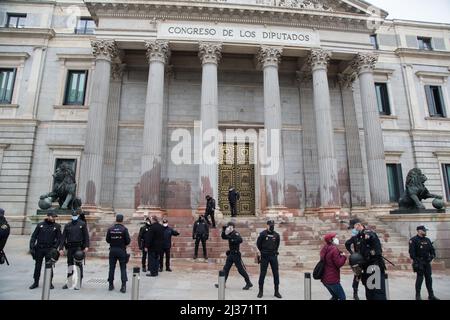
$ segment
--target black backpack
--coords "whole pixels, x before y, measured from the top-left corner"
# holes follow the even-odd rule
[[[324,256],[324,258],[319,261],[316,265],[313,271],[313,278],[316,280],[321,280],[324,274],[325,266],[325,259],[328,253],[328,249]]]

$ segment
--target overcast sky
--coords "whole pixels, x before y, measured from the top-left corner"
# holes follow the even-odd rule
[[[435,22],[450,23],[450,0],[365,0],[368,2],[389,12],[388,19],[402,19],[422,21]]]

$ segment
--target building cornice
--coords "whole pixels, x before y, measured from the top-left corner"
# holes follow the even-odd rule
[[[55,32],[53,29],[43,28],[12,28],[0,27],[0,37],[5,36],[15,38],[39,38],[47,40],[51,39],[55,36]]]
[[[395,54],[400,57],[412,57],[438,59],[450,59],[450,52],[448,51],[429,51],[417,49],[400,48],[395,50]]]

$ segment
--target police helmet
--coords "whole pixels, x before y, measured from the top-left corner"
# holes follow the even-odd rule
[[[84,251],[80,250],[79,250],[74,253],[73,257],[76,262],[80,262],[80,263],[84,260],[85,256],[85,255]]]
[[[55,248],[54,248],[50,250],[50,254],[51,260],[53,263],[56,263],[58,260],[60,256],[60,255],[59,251]]]
[[[349,258],[349,262],[350,266],[359,266],[364,264],[365,262],[365,260],[363,256],[359,253],[353,253]]]

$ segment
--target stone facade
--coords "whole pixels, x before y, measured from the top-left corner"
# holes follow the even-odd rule
[[[196,121],[202,120],[203,128],[268,129],[280,129],[281,168],[275,175],[263,176],[256,166],[255,183],[256,214],[290,214],[297,215],[340,211],[369,212],[373,209],[389,210],[386,163],[402,164],[403,178],[416,165],[429,177],[427,185],[432,193],[445,194],[442,164],[450,164],[450,69],[450,25],[386,19],[387,13],[381,10],[368,16],[372,8],[364,1],[151,1],[144,3],[137,1],[10,1],[0,3],[0,68],[16,69],[11,103],[0,104],[0,206],[5,209],[16,233],[28,232],[28,217],[35,215],[39,195],[51,189],[55,159],[65,158],[77,160],[78,193],[89,210],[99,216],[118,211],[137,215],[150,212],[179,216],[189,216],[202,209],[204,194],[211,193],[217,197],[217,165],[174,164],[170,155],[178,143],[171,138],[181,127],[194,135]],[[85,103],[79,106],[63,104],[68,70],[88,70]],[[441,86],[447,117],[430,117],[424,88],[427,84]],[[391,115],[378,115],[374,82],[387,83]],[[95,35],[73,33],[79,17],[92,17],[96,23]],[[10,13],[26,13],[25,28],[5,28]],[[420,50],[417,37],[430,37],[433,51]],[[372,34],[377,34],[378,50],[369,42]]]

